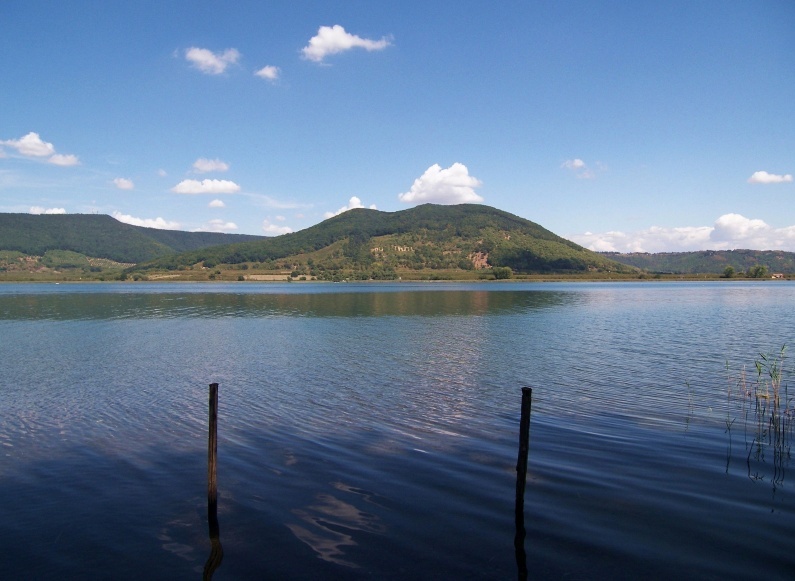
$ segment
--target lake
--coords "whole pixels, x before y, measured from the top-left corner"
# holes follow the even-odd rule
[[[705,283],[561,283],[207,284],[133,283],[0,285],[0,499],[0,570],[6,579],[201,579],[211,551],[207,501],[208,384],[219,383],[217,514],[223,558],[212,579],[516,579],[523,560],[532,579],[791,579],[795,566],[795,497],[790,455],[794,390],[787,387],[793,365],[778,352],[795,338],[795,285],[785,281]],[[515,550],[515,499],[521,389],[533,387],[523,552]],[[780,388],[780,405],[774,410],[773,382]]]

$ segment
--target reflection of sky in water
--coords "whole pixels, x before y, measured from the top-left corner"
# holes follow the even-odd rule
[[[751,364],[758,351],[775,351],[795,335],[791,308],[795,286],[771,284],[620,284],[520,285],[414,285],[411,293],[400,285],[294,285],[255,292],[246,285],[151,285],[143,287],[75,286],[67,293],[38,285],[30,296],[0,288],[0,353],[4,374],[0,431],[3,477],[20,495],[49,496],[48,482],[67,483],[59,498],[104,499],[122,514],[127,503],[108,500],[113,494],[132,495],[138,503],[156,502],[149,490],[175,489],[165,497],[186,496],[187,507],[163,509],[153,518],[160,548],[193,565],[207,555],[194,537],[207,538],[201,524],[205,472],[207,383],[220,382],[219,441],[219,515],[225,548],[240,559],[263,552],[263,529],[289,553],[291,541],[330,566],[367,568],[368,555],[401,554],[443,544],[439,554],[424,558],[444,560],[446,554],[502,553],[498,540],[509,525],[521,385],[534,387],[529,508],[544,502],[556,510],[542,525],[578,549],[594,544],[571,524],[587,519],[595,536],[632,547],[651,540],[632,514],[653,512],[666,523],[663,537],[671,550],[686,551],[668,531],[698,530],[712,536],[726,517],[721,502],[743,507],[745,521],[762,492],[743,488],[724,473],[726,361]],[[467,531],[460,549],[437,536],[451,526]],[[710,503],[711,516],[697,520],[691,503]],[[27,546],[45,546],[31,527]],[[728,500],[706,499],[725,485]],[[431,514],[438,508],[451,520],[448,527]],[[91,504],[89,514],[104,514],[102,504]],[[20,512],[35,528],[41,520]],[[235,571],[232,558],[219,571]],[[722,484],[712,481],[716,467]],[[128,538],[112,541],[125,548]]]

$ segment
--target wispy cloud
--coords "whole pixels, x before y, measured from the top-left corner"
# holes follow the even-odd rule
[[[221,53],[214,53],[207,49],[195,47],[191,47],[185,51],[185,57],[192,65],[195,68],[206,74],[217,75],[224,73],[229,66],[237,63],[241,55],[236,49],[232,48],[227,49]]]
[[[648,229],[629,233],[615,231],[566,236],[567,238],[589,249],[597,251],[628,252],[683,252],[701,250],[721,250],[742,249],[795,251],[795,226],[780,228],[773,228],[760,219],[749,219],[739,214],[731,213],[720,216],[712,226],[675,227],[671,228],[653,226]]]
[[[198,231],[211,232],[231,232],[237,230],[238,226],[233,222],[226,222],[220,219],[213,219],[198,229]]]
[[[793,176],[790,174],[785,174],[781,175],[768,173],[767,171],[756,171],[747,179],[748,183],[757,184],[775,184],[789,182],[793,182]]]
[[[361,202],[360,198],[354,196],[349,199],[348,204],[340,208],[335,212],[326,212],[323,217],[327,219],[343,213],[349,210],[356,208],[362,208],[366,207]],[[377,209],[375,204],[369,206],[370,209]]]
[[[329,55],[340,53],[356,48],[362,48],[368,51],[382,50],[390,45],[390,39],[386,37],[376,40],[363,38],[349,33],[341,25],[321,26],[315,36],[310,39],[308,45],[301,50],[305,59],[320,63]]]
[[[226,205],[222,200],[218,199],[213,199],[208,205],[208,207],[213,208],[222,208],[226,207]]]
[[[293,229],[288,226],[280,226],[272,223],[269,217],[264,219],[262,225],[262,229],[266,235],[275,236],[286,234],[293,232]]]
[[[226,172],[229,168],[229,164],[219,159],[198,158],[193,164],[193,170],[197,173],[220,172]]]
[[[405,203],[430,203],[447,204],[478,203],[483,202],[483,198],[476,193],[474,189],[481,186],[482,182],[473,176],[469,175],[467,166],[460,163],[455,163],[443,170],[439,164],[435,164],[430,167],[418,178],[414,182],[409,192],[402,193],[398,195],[399,200]]]
[[[79,159],[76,155],[70,154],[61,154],[57,153],[52,143],[44,141],[37,132],[31,132],[18,139],[13,139],[0,141],[0,145],[4,145],[16,149],[19,154],[26,157],[41,158],[46,157],[48,162],[60,166],[70,166],[79,165]]]
[[[121,222],[132,225],[160,229],[173,230],[177,230],[181,228],[180,222],[168,221],[160,217],[152,219],[150,218],[139,218],[124,214],[118,211],[113,211],[112,217]]]
[[[579,179],[592,179],[596,177],[596,170],[602,171],[606,168],[599,162],[596,162],[595,169],[591,167],[578,157],[573,159],[570,159],[563,162],[560,167],[572,171]]]
[[[188,179],[182,181],[172,188],[170,191],[181,194],[229,194],[239,192],[240,186],[234,182],[228,180],[206,179],[201,181]]]
[[[125,190],[130,190],[134,189],[134,184],[132,180],[125,178],[116,178],[112,181],[118,189]]]

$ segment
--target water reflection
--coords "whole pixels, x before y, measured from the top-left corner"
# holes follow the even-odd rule
[[[0,294],[0,320],[97,320],[139,318],[186,318],[302,316],[323,317],[440,316],[459,315],[463,316],[518,313],[528,310],[561,306],[576,300],[576,294],[568,292],[527,290],[495,292],[487,290],[378,291],[376,286],[374,292],[345,292],[262,294],[222,292],[188,293],[163,293],[151,292],[126,294],[122,301],[117,293],[83,293]]]
[[[374,494],[338,481],[332,485],[338,491],[352,496],[346,500],[329,493],[318,493],[315,498],[316,502],[304,509],[296,509],[291,512],[303,523],[287,522],[286,526],[298,539],[310,547],[321,560],[351,568],[360,568],[357,564],[346,557],[346,548],[358,545],[353,536],[354,531],[361,531],[377,534],[384,534],[386,529],[377,515],[362,510],[353,504],[358,499],[372,504]]]

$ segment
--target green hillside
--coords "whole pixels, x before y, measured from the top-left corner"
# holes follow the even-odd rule
[[[771,273],[795,273],[795,253],[782,251],[735,250],[725,251],[705,251],[666,253],[632,253],[624,254],[612,252],[599,253],[604,257],[654,273],[691,274],[702,273],[723,274],[727,267],[732,267],[736,273],[746,272],[757,265],[763,266]]]
[[[302,231],[263,240],[202,249],[177,255],[165,256],[136,269],[179,269],[202,263],[208,268],[222,264],[263,263],[271,268],[299,268],[318,278],[330,278],[331,274],[344,272],[355,278],[392,278],[399,269],[456,269],[469,270],[488,267],[510,267],[514,272],[533,273],[556,273],[598,271],[630,272],[635,269],[617,263],[558,236],[533,222],[488,206],[470,204],[447,206],[428,204],[397,212],[385,212],[367,209],[353,209]]]
[[[15,251],[28,255],[41,256],[52,250],[65,250],[96,258],[102,258],[124,263],[135,263],[147,261],[158,257],[210,246],[265,238],[256,236],[201,232],[186,232],[139,227],[122,223],[107,215],[88,215],[74,214],[54,215],[6,214],[0,214],[0,250]]]

